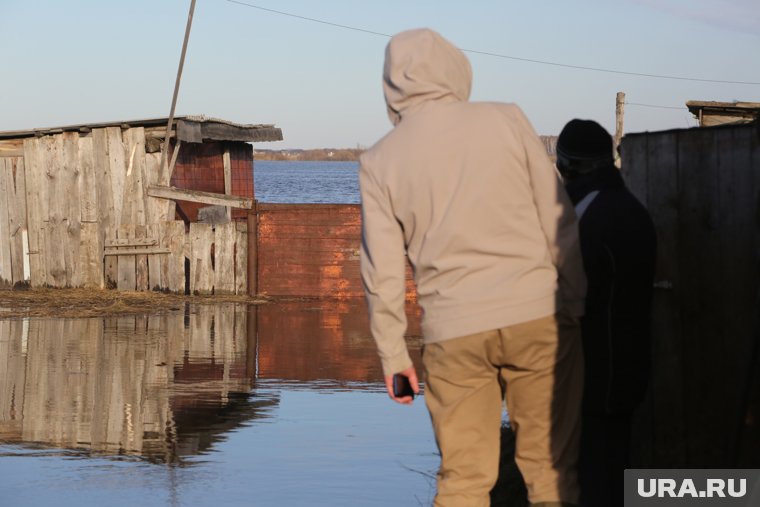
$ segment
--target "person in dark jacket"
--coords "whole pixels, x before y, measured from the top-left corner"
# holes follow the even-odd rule
[[[650,370],[650,310],[656,255],[656,233],[648,212],[626,187],[619,171],[614,165],[612,139],[606,130],[594,121],[573,119],[563,128],[557,143],[557,166],[578,215],[582,254],[588,281],[585,314],[581,320],[585,367],[582,431],[579,467],[582,507],[623,505],[623,472],[629,465],[632,414],[644,397]]]

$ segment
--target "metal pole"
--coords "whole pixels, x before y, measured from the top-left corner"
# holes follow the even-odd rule
[[[168,184],[171,176],[168,172],[167,161],[167,155],[170,138],[170,132],[174,117],[179,88],[191,29],[196,0],[191,0],[182,49],[175,84],[169,118],[167,124],[166,132],[164,140],[164,148],[162,151],[162,155],[160,168],[164,177],[162,183]]]

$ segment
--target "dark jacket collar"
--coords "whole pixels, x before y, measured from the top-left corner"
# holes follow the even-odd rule
[[[615,166],[611,165],[587,174],[582,174],[570,179],[565,179],[565,187],[574,205],[583,199],[588,194],[594,191],[599,191],[611,188],[624,188],[625,186],[619,170]]]

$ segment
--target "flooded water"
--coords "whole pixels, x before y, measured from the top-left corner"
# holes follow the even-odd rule
[[[408,408],[393,403],[386,397],[362,299],[346,302],[285,302],[276,304],[192,306],[162,315],[91,319],[33,319],[0,321],[0,506],[320,506],[429,506],[435,490],[433,477],[439,461],[423,398]],[[414,361],[419,362],[419,338],[409,338]]]
[[[315,162],[261,161],[255,160],[254,165],[254,179],[256,200],[267,203],[320,203],[355,204],[360,202],[358,178],[358,162],[333,162],[319,161]]]

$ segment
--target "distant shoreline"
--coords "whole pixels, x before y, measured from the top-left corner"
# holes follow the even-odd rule
[[[256,150],[254,154],[254,160],[277,161],[358,161],[359,157],[364,150],[362,149],[335,149],[328,148],[324,149],[317,149],[303,150],[299,149],[285,150]]]
[[[255,150],[254,157],[255,160],[273,161],[358,161],[360,156],[365,150],[364,148],[348,149],[322,148],[320,149],[293,149],[275,150],[259,149]],[[556,144],[557,136],[539,136],[546,149],[550,159],[554,160],[556,156]]]

